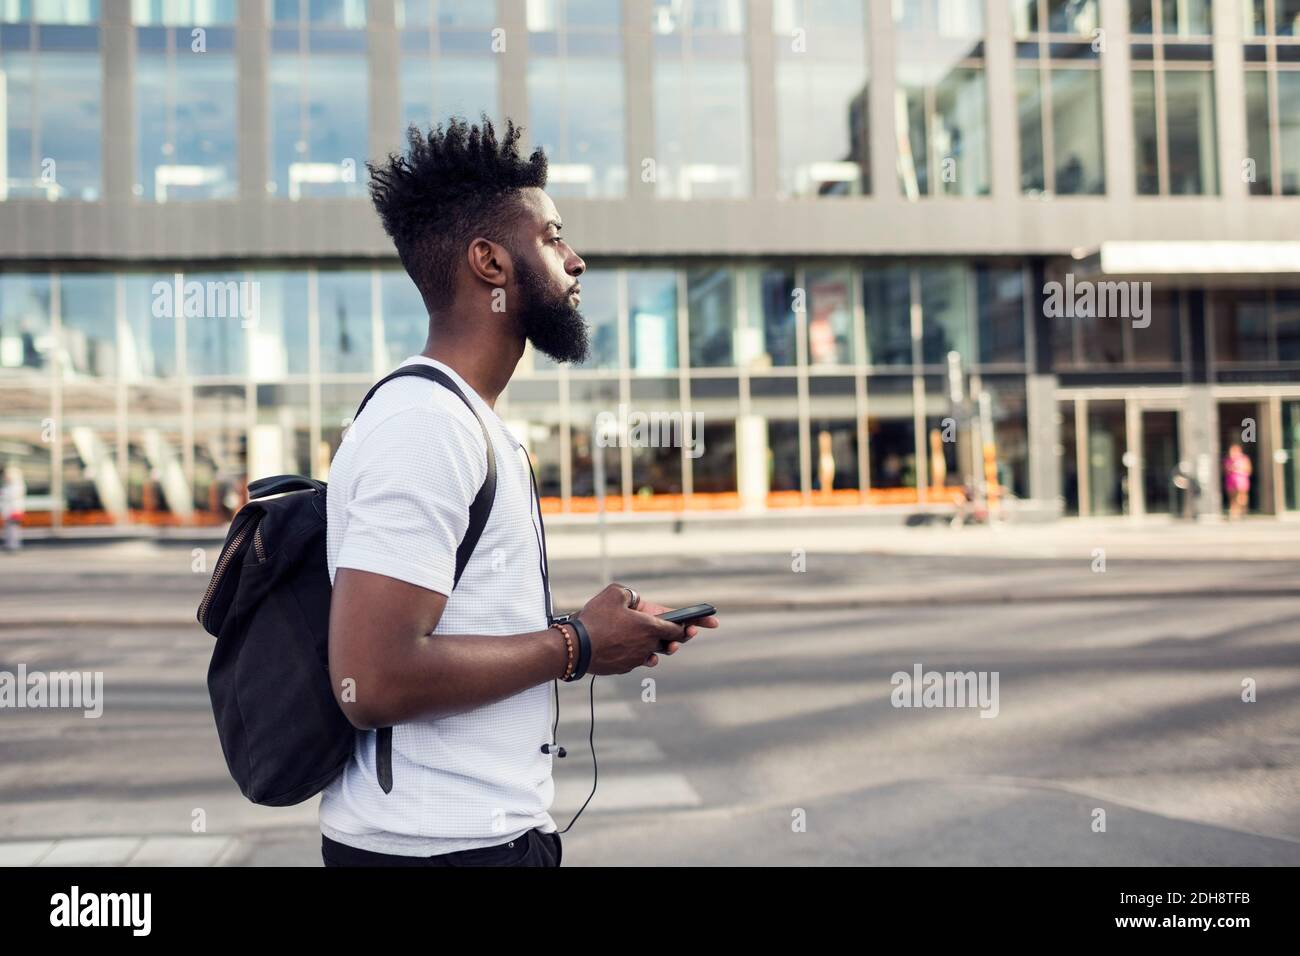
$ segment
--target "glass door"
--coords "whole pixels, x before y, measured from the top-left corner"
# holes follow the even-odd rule
[[[1300,400],[1283,400],[1281,407],[1282,432],[1279,442],[1279,449],[1282,453],[1282,481],[1284,494],[1283,499],[1285,509],[1291,511],[1300,510]]]
[[[1179,461],[1179,416],[1176,410],[1144,410],[1141,414],[1142,445],[1141,452],[1143,492],[1146,513],[1168,514],[1174,512],[1176,505],[1173,480]]]

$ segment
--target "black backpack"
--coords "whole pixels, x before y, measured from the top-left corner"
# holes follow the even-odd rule
[[[328,630],[331,588],[326,555],[326,484],[307,477],[284,475],[256,480],[249,485],[249,502],[235,515],[197,613],[199,623],[217,639],[208,674],[208,685],[220,741],[229,769],[243,794],[254,803],[271,806],[295,805],[318,793],[340,773],[353,752],[356,731],[337,703],[328,669]],[[457,584],[488,520],[495,494],[496,466],[492,441],[480,416],[455,382],[441,370],[427,365],[404,365],[372,387],[356,412],[354,422],[378,388],[396,377],[419,376],[449,389],[462,400],[478,420],[487,445],[487,476],[471,505],[468,529],[457,551],[454,580]],[[384,793],[392,791],[391,728],[382,728],[377,737],[377,776]]]

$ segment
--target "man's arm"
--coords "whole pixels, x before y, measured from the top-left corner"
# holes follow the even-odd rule
[[[369,730],[419,718],[430,719],[466,712],[508,697],[562,675],[568,663],[566,642],[556,629],[506,636],[432,635],[447,603],[446,595],[378,574],[342,567],[336,573],[331,603],[329,638],[329,672],[340,705],[355,727]],[[344,680],[354,680],[355,701],[344,700]]]

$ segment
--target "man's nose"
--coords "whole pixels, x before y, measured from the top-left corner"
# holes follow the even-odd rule
[[[575,278],[580,276],[584,273],[586,268],[584,260],[574,252],[572,258],[566,264],[566,272]]]

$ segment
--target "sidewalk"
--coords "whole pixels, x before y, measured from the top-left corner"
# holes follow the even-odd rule
[[[616,529],[608,534],[608,578],[627,581],[658,602],[673,606],[709,601],[721,609],[783,610],[1108,600],[1152,600],[1176,595],[1187,598],[1300,596],[1300,525],[1270,520],[1228,525],[1114,521],[1063,521],[1056,524],[961,528],[738,528],[730,532]],[[29,548],[17,555],[0,555],[0,593],[5,611],[0,627],[100,625],[189,627],[218,552],[216,545],[204,548],[134,541]],[[580,607],[602,581],[599,538],[594,527],[584,533],[570,532],[550,536],[551,576],[556,608]]]

